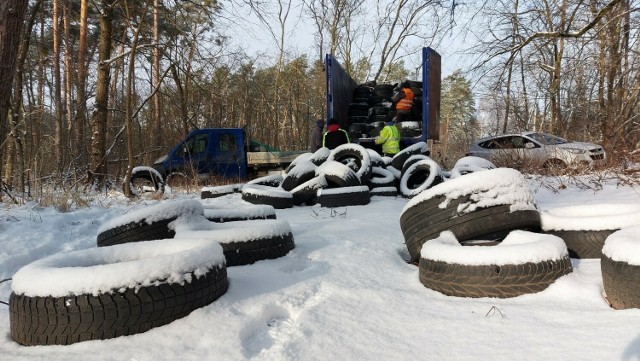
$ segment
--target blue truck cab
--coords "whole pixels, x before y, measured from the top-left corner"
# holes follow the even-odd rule
[[[415,122],[417,127],[411,131],[410,136],[403,135],[401,139],[401,148],[429,139],[439,140],[440,97],[441,85],[441,69],[440,56],[433,48],[426,47],[422,48],[422,72],[420,82],[422,92],[421,97],[419,122]],[[332,54],[327,54],[325,61],[326,91],[326,108],[327,119],[336,118],[343,129],[349,129],[352,124],[350,120],[350,107],[356,100],[353,92],[360,86],[344,69]],[[360,138],[351,139],[351,142],[360,144],[367,148],[376,149],[375,137],[368,136]]]

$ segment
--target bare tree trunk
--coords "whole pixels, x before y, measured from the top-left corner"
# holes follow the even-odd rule
[[[153,21],[153,40],[156,45],[153,49],[152,75],[151,88],[152,89],[160,86],[160,50],[159,45],[160,41],[159,28],[159,0],[154,0]],[[160,95],[157,91],[153,96],[152,121],[154,132],[154,137],[153,146],[158,147],[158,149],[153,153],[154,157],[159,155],[160,150],[159,147],[162,143],[162,128],[160,119],[161,109]]]
[[[55,145],[56,163],[56,167],[59,174],[61,176],[63,168],[62,149],[63,128],[62,124],[64,113],[61,97],[61,85],[60,62],[60,50],[59,27],[59,0],[52,0],[52,4],[53,8],[52,13],[53,23],[52,27],[53,45],[53,60],[54,94],[55,116],[55,135],[54,139]]]
[[[135,165],[135,155],[133,143],[134,134],[133,133],[133,104],[134,92],[133,88],[135,73],[135,57],[137,49],[140,31],[142,27],[142,20],[141,20],[136,29],[134,35],[129,56],[129,62],[128,67],[125,112],[125,121],[127,145],[128,162],[124,180],[124,194],[128,197],[132,197],[133,193],[130,186],[131,180],[131,173]]]
[[[80,18],[79,39],[77,59],[77,91],[75,131],[75,148],[73,153],[78,164],[85,164],[86,145],[84,140],[85,126],[87,119],[86,113],[87,109],[86,103],[87,103],[86,87],[87,73],[86,59],[87,55],[87,28],[88,0],[81,0],[80,7]]]
[[[113,6],[117,0],[102,0],[101,5],[101,16],[99,24],[100,31],[99,40],[99,59],[97,77],[95,103],[92,113],[91,162],[89,180],[94,182],[99,187],[104,186],[106,180],[107,170],[105,155],[106,145],[106,128],[108,113],[108,109],[110,74],[110,68],[109,59],[111,55],[111,41],[113,10]]]

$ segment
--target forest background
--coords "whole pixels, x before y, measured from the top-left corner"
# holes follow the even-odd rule
[[[469,143],[480,135],[529,130],[547,131],[567,138],[602,143],[609,155],[610,163],[628,161],[639,147],[640,37],[639,0],[501,0],[497,1],[373,0],[1,0],[0,5],[0,161],[2,199],[37,198],[52,188],[70,190],[89,186],[104,189],[126,181],[133,165],[149,165],[196,127],[244,127],[251,138],[284,150],[307,150],[314,120],[325,117],[324,54],[333,53],[357,82],[395,83],[404,79],[419,79],[420,48],[430,46],[442,54],[443,68],[440,141],[432,146],[444,167],[465,153]]]

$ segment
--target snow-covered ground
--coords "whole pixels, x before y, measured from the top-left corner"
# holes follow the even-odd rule
[[[281,259],[261,261],[252,265],[228,267],[229,289],[220,299],[184,318],[141,334],[108,340],[82,342],[67,346],[22,347],[10,339],[8,306],[0,304],[0,359],[5,360],[66,360],[70,359],[113,360],[430,360],[436,359],[511,360],[551,359],[570,360],[640,360],[640,309],[616,310],[610,308],[604,298],[599,260],[572,260],[573,273],[562,277],[543,292],[506,299],[449,297],[426,288],[418,281],[418,267],[405,262],[408,256],[399,224],[400,214],[407,203],[405,199],[373,196],[370,205],[332,209],[305,206],[275,211],[278,219],[289,221],[297,248]],[[150,200],[131,203],[114,194],[111,198],[96,198],[92,206],[65,213],[31,204],[0,209],[0,279],[11,278],[22,266],[52,254],[96,247],[96,232],[106,222],[118,216],[162,201]],[[640,205],[640,187],[619,186],[613,178],[600,190],[570,185],[566,189],[547,177],[545,185],[535,179],[528,181],[539,207],[544,210],[571,206],[605,204]],[[245,203],[237,193],[210,200],[225,207]],[[8,301],[11,290],[11,280],[0,284],[0,301]],[[171,196],[198,199],[200,194]]]

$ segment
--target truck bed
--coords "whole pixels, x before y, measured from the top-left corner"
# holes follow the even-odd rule
[[[274,151],[268,152],[247,152],[247,162],[248,166],[253,167],[258,167],[262,168],[269,167],[285,166],[289,164],[294,160],[300,155],[307,152],[305,151]]]

